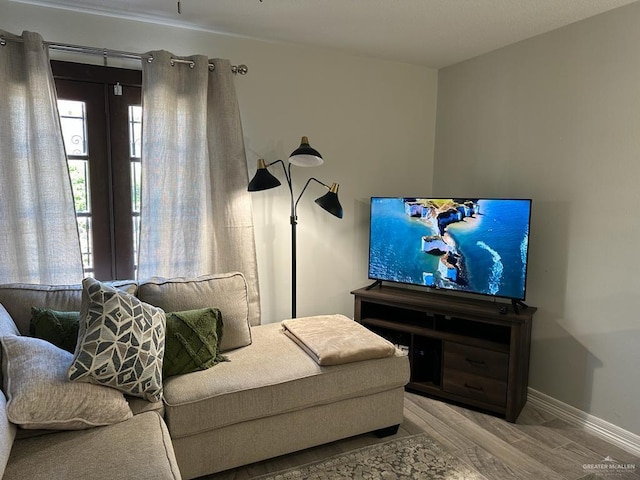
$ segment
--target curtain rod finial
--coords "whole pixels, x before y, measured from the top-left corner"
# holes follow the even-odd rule
[[[235,74],[246,75],[248,71],[248,67],[246,65],[242,64],[240,65],[232,65],[231,70],[233,74]]]

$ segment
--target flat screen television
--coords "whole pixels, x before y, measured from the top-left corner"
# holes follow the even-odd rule
[[[460,198],[372,197],[370,208],[369,278],[378,281],[387,281],[505,298],[520,302],[525,300],[531,207],[532,200],[526,199]]]

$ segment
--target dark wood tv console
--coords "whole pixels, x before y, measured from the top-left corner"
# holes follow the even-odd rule
[[[370,289],[362,288],[351,292],[355,297],[355,320],[396,344],[407,348],[411,369],[411,376],[407,390],[441,399],[455,402],[503,416],[507,421],[515,422],[527,399],[529,356],[532,318],[537,308],[528,306],[516,314],[511,304],[452,295],[412,290],[383,285]]]

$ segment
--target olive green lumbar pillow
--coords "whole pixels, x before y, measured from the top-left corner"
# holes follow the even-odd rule
[[[163,364],[163,378],[207,369],[222,361],[228,359],[219,353],[219,343],[222,337],[223,323],[222,316],[219,310],[215,308],[204,308],[179,312],[167,313],[166,318],[167,331],[165,341],[165,354]]]
[[[108,386],[130,395],[144,398],[152,402],[159,401],[162,397],[162,366],[165,342],[165,314],[162,309],[146,304],[135,297],[123,291],[115,289],[92,278],[84,278],[83,283],[83,293],[80,314],[78,342],[71,365],[68,370],[68,380],[86,382]]]
[[[222,361],[229,361],[226,357],[220,354],[220,342],[222,337],[223,325],[222,315],[217,308],[205,308],[187,311],[167,314],[165,346],[165,353],[163,363],[163,378],[167,377],[207,369]],[[32,315],[30,329],[31,336],[45,340],[62,349],[74,354],[78,336],[80,312],[64,312],[36,307],[32,307]]]
[[[35,307],[31,307],[30,336],[46,340],[56,346],[71,353],[74,353],[77,342],[80,312],[65,312]]]

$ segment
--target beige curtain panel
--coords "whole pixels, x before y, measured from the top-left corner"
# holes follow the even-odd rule
[[[83,274],[79,240],[71,186],[58,113],[55,87],[49,61],[48,50],[39,34],[25,31],[21,38],[0,30],[4,37],[13,39],[0,48],[0,283],[14,282],[60,284],[80,282]]]
[[[141,224],[138,277],[142,279],[154,275],[169,277],[240,271],[245,275],[249,286],[250,309],[249,317],[252,324],[260,323],[258,280],[251,201],[247,188],[248,178],[242,129],[231,67],[229,60],[214,60],[215,70],[209,71],[207,57],[199,55],[187,58],[193,61],[193,66],[171,62],[172,53],[164,51],[150,52],[154,59],[151,63],[143,59],[143,104]]]

